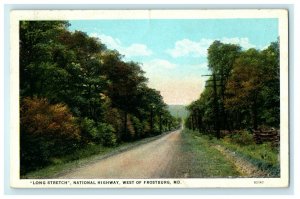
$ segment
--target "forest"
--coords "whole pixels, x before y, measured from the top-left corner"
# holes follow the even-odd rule
[[[124,61],[124,56],[117,51],[108,49],[98,38],[92,37],[81,31],[72,32],[68,30],[69,25],[68,21],[20,21],[20,56],[19,60],[20,66],[20,161],[21,175],[44,167],[53,163],[58,158],[70,154],[79,149],[85,148],[92,145],[110,147],[114,147],[125,142],[129,142],[156,135],[178,128],[181,120],[172,116],[162,98],[159,91],[148,87],[146,78],[140,64],[132,61]],[[210,95],[210,91],[206,91],[206,96]]]
[[[196,130],[202,133],[209,134],[217,138],[223,137],[222,132],[245,131],[251,134],[255,131],[261,129],[280,129],[280,86],[279,39],[261,51],[253,48],[244,51],[239,45],[229,44],[225,44],[219,41],[214,41],[208,49],[208,64],[211,74],[207,74],[208,78],[205,89],[197,100],[188,105],[189,115],[186,121],[186,126],[192,130]]]

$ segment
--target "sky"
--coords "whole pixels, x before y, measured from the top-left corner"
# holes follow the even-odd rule
[[[159,91],[163,97],[164,101],[168,104],[187,105],[198,98],[205,87],[205,82],[208,78],[201,75],[210,74],[207,61],[207,49],[213,41],[218,40],[224,43],[238,44],[245,50],[250,48],[263,49],[267,47],[270,43],[277,40],[278,34],[278,19],[263,19],[164,19],[142,20],[75,20],[69,21],[71,25],[69,28],[71,31],[78,30],[85,32],[92,37],[96,37],[110,49],[115,49],[125,56],[124,61],[135,61],[140,63],[145,75],[148,79],[148,86]]]

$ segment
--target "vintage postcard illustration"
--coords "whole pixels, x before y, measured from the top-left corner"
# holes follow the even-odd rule
[[[211,187],[287,187],[289,182],[288,129],[288,12],[282,9],[254,10],[100,10],[96,11],[64,10],[55,11],[39,10],[22,11],[16,10],[11,12],[11,44],[11,122],[11,186],[18,188],[184,188]]]

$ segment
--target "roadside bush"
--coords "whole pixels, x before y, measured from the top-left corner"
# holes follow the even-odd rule
[[[124,127],[122,117],[119,110],[116,108],[108,108],[108,109],[104,114],[104,119],[105,123],[111,124],[114,129],[115,129],[117,137],[120,141],[121,137],[121,133]]]
[[[233,134],[228,137],[225,137],[225,140],[230,141],[230,142],[238,144],[242,146],[246,145],[250,145],[255,144],[253,136],[253,134],[252,134],[247,131],[241,131],[241,132]]]
[[[94,120],[87,118],[83,118],[80,123],[81,132],[82,138],[83,136],[83,141],[87,143],[92,141],[96,141],[100,139],[99,135],[98,135],[96,123],[95,124]]]
[[[150,125],[148,121],[144,120],[143,122],[142,120],[141,126],[142,124],[143,131],[141,135],[142,138],[144,138],[148,136],[149,136],[150,130]]]
[[[74,118],[66,105],[62,104],[56,104],[52,105],[48,103],[47,99],[40,99],[36,97],[32,98],[27,97],[21,102],[20,115],[20,144],[21,174],[40,168],[50,163],[51,158],[60,156],[72,152],[78,145],[80,138],[79,130]]]
[[[97,128],[99,137],[101,142],[103,146],[115,146],[117,143],[117,137],[115,133],[115,130],[112,125],[104,123],[101,123]]]
[[[155,123],[153,127],[152,133],[153,135],[157,135],[161,134],[160,130],[159,125],[158,123]]]
[[[143,130],[143,125],[141,121],[136,117],[132,116],[132,122],[135,132],[135,139],[138,139],[142,137],[144,129]]]

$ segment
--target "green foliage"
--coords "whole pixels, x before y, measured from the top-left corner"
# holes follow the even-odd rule
[[[104,121],[109,124],[115,129],[117,136],[118,141],[120,141],[121,137],[121,133],[123,129],[123,123],[122,119],[123,119],[119,109],[115,108],[108,108],[106,112],[104,114]]]
[[[169,114],[159,92],[146,86],[147,80],[139,63],[123,60],[124,56],[115,50],[109,50],[99,39],[92,37],[81,31],[68,31],[68,21],[20,21],[20,97],[21,103],[28,103],[27,98],[34,100],[36,104],[32,102],[31,106],[36,105],[35,112],[24,107],[21,113],[21,153],[23,158],[21,162],[22,172],[26,172],[44,166],[52,161],[57,162],[57,156],[67,155],[64,153],[79,146],[83,147],[100,143],[106,146],[115,146],[117,142],[130,141],[151,136],[155,133],[157,134],[164,130],[173,128],[177,125],[174,117]],[[34,136],[42,134],[47,136],[28,138],[27,133],[34,132]],[[51,121],[57,117],[61,119],[60,123]],[[74,136],[71,140],[69,132],[73,132]],[[33,159],[32,166],[29,159]],[[33,145],[38,146],[33,149]]]
[[[51,165],[45,167],[35,171],[29,172],[23,175],[21,175],[21,178],[32,179],[47,179],[52,178],[61,172],[65,172],[71,169],[77,168],[82,165],[83,165],[92,160],[97,160],[98,157],[99,159],[99,155],[104,155],[114,150],[115,150],[115,148],[109,147],[105,147],[100,144],[98,144],[90,143],[74,150],[71,152],[61,157],[53,158],[51,160]]]
[[[225,138],[224,139],[219,141],[218,143],[223,145],[230,149],[231,150],[236,152],[236,154],[245,159],[249,161],[260,169],[270,174],[269,178],[270,177],[276,177],[280,176],[280,168],[279,155],[279,151],[275,148],[269,143],[258,144],[252,143],[244,144],[246,145],[237,144],[235,140],[229,140]]]
[[[199,99],[191,103],[187,108],[189,111],[189,115],[186,120],[186,126],[191,129],[210,134],[218,135],[218,130],[229,130],[256,129],[261,125],[278,128],[280,123],[280,96],[279,92],[280,88],[279,67],[279,42],[274,42],[266,49],[262,51],[255,49],[242,50],[238,45],[224,44],[219,41],[215,41],[208,49],[208,64],[212,74],[206,83],[206,87]],[[235,135],[246,141],[250,141],[248,134]],[[236,141],[241,143],[244,141],[236,139]]]
[[[139,119],[139,118],[133,116],[132,118],[131,118],[135,133],[136,138],[141,138],[144,133],[145,130],[143,124]]]
[[[87,118],[83,118],[83,119],[80,124],[81,132],[82,136],[86,142],[91,141],[96,141],[98,139],[99,141],[99,137],[97,127],[95,122],[91,119]]]
[[[183,159],[187,159],[190,161],[185,161],[188,165],[189,171],[189,175],[197,178],[224,177],[236,177],[240,176],[239,172],[235,170],[235,166],[226,159],[219,151],[212,147],[213,142],[208,136],[202,135],[197,132],[188,129],[184,129],[181,135],[182,137],[182,144],[181,151]]]
[[[187,116],[188,115],[188,111],[187,111],[185,106],[181,105],[168,105],[168,109],[170,112],[172,116],[182,118],[184,118],[184,120]]]
[[[105,123],[101,123],[97,125],[93,120],[86,118],[84,118],[81,122],[81,126],[80,124],[81,129],[82,137],[85,137],[86,142],[93,142],[98,144],[102,144],[104,146],[115,146],[117,143],[117,138],[115,134],[115,130],[112,125]]]
[[[231,136],[227,136],[222,139],[216,139],[204,134],[204,135],[197,132],[185,128],[182,135],[186,137],[192,137],[192,140],[189,142],[197,142],[201,141],[201,144],[196,145],[191,143],[190,145],[194,147],[195,149],[200,151],[208,147],[206,150],[214,151],[213,146],[220,145],[226,148],[235,153],[235,155],[240,157],[256,166],[261,170],[267,173],[269,175],[261,177],[280,177],[279,151],[273,147],[272,147],[270,143],[259,144],[255,144],[251,139],[252,135],[246,131],[242,132],[242,133],[245,138],[245,140],[236,135]],[[225,171],[228,166],[222,167],[218,169],[226,176],[226,172],[232,172],[232,170]],[[217,157],[221,154],[216,153],[218,154],[213,155]],[[248,139],[248,143],[244,141]],[[212,159],[209,164],[214,161]],[[238,141],[239,139],[240,143],[237,143]]]
[[[151,131],[150,126],[150,125],[148,121],[142,121],[141,123],[143,130],[141,136],[141,138],[145,138],[146,137],[150,134],[150,129]]]
[[[241,146],[250,145],[254,145],[255,143],[253,136],[253,134],[252,134],[247,131],[243,131],[224,137],[224,141],[225,140],[229,142],[237,144]]]
[[[99,124],[97,129],[98,131],[98,135],[100,139],[103,146],[115,146],[117,143],[117,138],[115,134],[115,130],[110,124],[102,123],[100,124]]]

